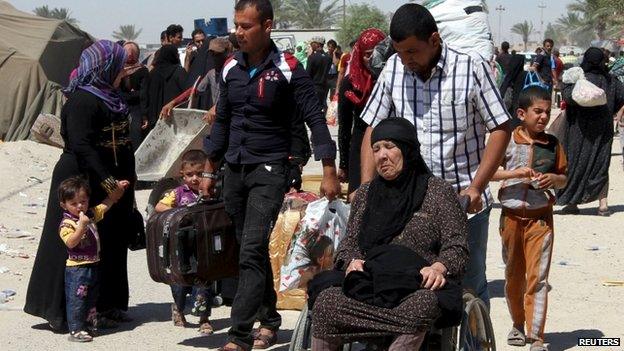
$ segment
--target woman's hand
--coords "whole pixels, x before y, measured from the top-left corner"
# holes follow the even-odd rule
[[[361,273],[364,269],[364,262],[366,261],[359,259],[353,259],[347,267],[345,275],[348,275],[350,272],[355,271],[361,271]]]
[[[445,274],[446,276],[446,267],[442,264],[437,262],[432,265],[424,268],[420,272],[423,278],[422,287],[426,289],[437,290],[443,287],[446,283]]]

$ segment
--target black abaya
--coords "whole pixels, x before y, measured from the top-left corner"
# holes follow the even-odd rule
[[[128,225],[134,201],[134,183],[136,179],[133,154],[128,137],[128,120],[126,115],[112,113],[100,99],[83,90],[77,90],[70,95],[61,113],[61,133],[65,142],[65,148],[53,172],[44,226],[28,288],[24,312],[44,318],[55,328],[61,328],[65,322],[64,270],[68,252],[59,235],[58,227],[62,217],[57,194],[58,185],[64,180],[72,176],[81,175],[88,179],[91,189],[90,205],[97,205],[107,196],[100,183],[111,176],[118,180],[127,180],[131,182],[129,189],[97,225],[100,238],[100,290],[97,306],[99,311],[114,309],[127,310],[128,302],[127,261],[127,238],[132,229]],[[117,145],[116,158],[112,148],[105,145],[113,140],[110,127],[113,122],[116,127],[115,138]]]

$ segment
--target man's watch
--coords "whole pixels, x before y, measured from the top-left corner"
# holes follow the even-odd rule
[[[218,175],[214,173],[207,172],[203,172],[202,174],[202,178],[207,178],[211,179],[216,180],[218,179]]]

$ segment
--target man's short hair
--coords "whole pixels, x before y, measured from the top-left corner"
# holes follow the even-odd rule
[[[193,32],[191,34],[191,38],[195,38],[193,37],[198,34],[203,34],[204,36],[206,35],[204,31],[201,29],[200,28],[193,30]]]
[[[208,158],[207,154],[203,151],[198,149],[191,149],[193,150],[189,150],[182,155],[181,160],[182,161],[180,167],[182,168],[187,165],[204,164],[205,164]]]
[[[507,41],[503,41],[501,44],[501,49],[505,51],[509,50],[510,46],[510,45]]]
[[[172,24],[168,26],[166,30],[166,36],[169,37],[175,37],[177,33],[183,34],[183,27],[180,25],[176,24]]]
[[[535,101],[541,100],[548,101],[552,101],[551,93],[546,89],[542,87],[536,85],[534,86],[529,86],[521,91],[518,98],[518,107],[521,109],[526,111]]]
[[[543,45],[544,46],[547,44],[545,43],[550,43],[552,48],[553,45],[554,47],[554,41],[552,39],[548,38],[546,38],[545,40],[544,38]]]
[[[267,20],[274,20],[274,15],[273,8],[271,2],[268,0],[239,0],[235,6],[235,11],[241,11],[248,7],[254,6],[259,13],[261,22],[265,22]]]
[[[161,41],[165,40],[167,35],[167,31],[165,30],[161,32],[160,39]]]
[[[63,203],[76,197],[81,190],[84,190],[89,197],[90,195],[90,189],[89,184],[84,178],[79,176],[75,176],[67,179],[62,182],[59,186],[58,191],[58,197],[61,203]]]
[[[134,46],[137,51],[137,53],[141,54],[140,53],[140,49],[139,45],[135,42],[131,41],[126,41],[123,46],[125,46],[129,45]]]
[[[337,42],[333,39],[331,39],[327,41],[327,46],[334,45],[332,46],[337,47]]]
[[[411,36],[413,36],[422,41],[427,41],[433,33],[438,32],[438,28],[434,18],[426,8],[418,4],[410,3],[401,6],[393,15],[390,26],[390,35],[393,41],[400,42]]]

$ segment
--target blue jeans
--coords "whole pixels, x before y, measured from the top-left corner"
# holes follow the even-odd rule
[[[85,330],[85,322],[90,322],[94,321],[96,314],[96,304],[98,293],[99,284],[98,273],[98,266],[92,265],[65,267],[65,287],[66,309],[69,332],[76,332]]]
[[[487,288],[486,267],[486,259],[489,223],[489,219],[491,208],[488,208],[468,220],[469,233],[468,234],[468,242],[470,257],[468,264],[467,269],[463,278],[463,284],[464,288],[473,289],[479,298],[483,300],[488,307],[490,306],[489,295]]]
[[[277,296],[273,287],[273,276],[268,252],[269,236],[282,204],[288,183],[288,167],[286,162],[278,161],[264,164],[250,165],[237,165],[227,164],[225,169],[224,190],[225,209],[232,219],[240,246],[238,288],[232,304],[231,314],[232,326],[229,332],[229,340],[246,349],[253,346],[252,328],[255,321],[259,320],[262,327],[277,331],[281,324],[281,317],[276,309]]]

